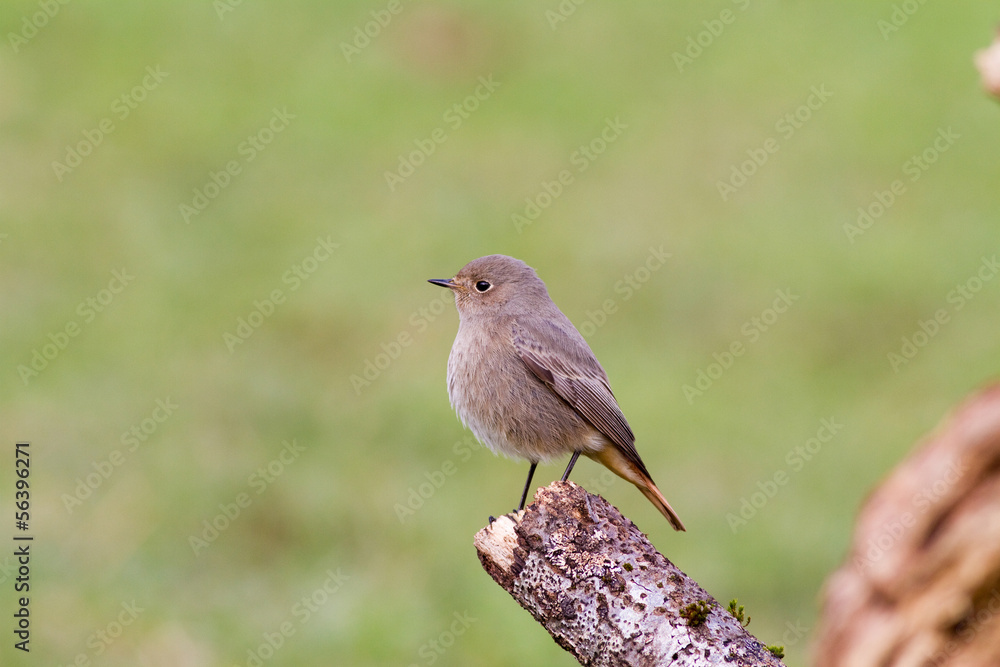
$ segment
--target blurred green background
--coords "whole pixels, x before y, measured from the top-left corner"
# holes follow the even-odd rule
[[[572,477],[623,509],[665,554],[723,603],[738,596],[762,641],[786,644],[788,665],[804,665],[822,581],[842,561],[855,513],[870,487],[961,399],[996,377],[1000,355],[997,281],[1000,107],[982,92],[971,56],[989,43],[1000,14],[987,3],[872,3],[712,2],[682,6],[556,2],[12,2],[0,6],[0,264],[3,540],[12,538],[13,442],[30,439],[32,457],[32,664],[173,665],[447,665],[576,664],[479,567],[472,534],[515,504],[527,468],[476,447],[449,407],[443,377],[458,318],[447,294],[424,279],[450,276],[475,256],[504,252],[531,263],[602,360],[650,471],[690,529],[677,535],[636,489],[582,460]],[[28,664],[10,639],[14,601],[11,548],[1,550],[3,664]],[[841,426],[802,458],[826,418]],[[562,462],[539,469],[536,487],[560,475]]]

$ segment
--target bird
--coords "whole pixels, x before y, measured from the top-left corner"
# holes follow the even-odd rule
[[[584,338],[549,296],[547,288],[534,269],[521,260],[504,255],[488,255],[469,262],[452,278],[427,280],[453,292],[460,322],[447,364],[447,385],[450,402],[464,425],[494,453],[529,461],[530,467],[517,511],[523,509],[537,464],[571,454],[561,481],[566,481],[581,454],[593,459],[637,487],[679,532],[687,529],[655,484],[636,449],[634,435],[612,391],[607,375]]]

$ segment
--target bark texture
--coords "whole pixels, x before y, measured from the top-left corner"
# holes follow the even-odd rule
[[[859,515],[847,561],[826,582],[820,626],[813,647],[814,667],[995,667],[1000,664],[1000,386],[993,386],[967,400],[900,464],[867,500]]]
[[[657,551],[635,525],[606,501],[571,482],[556,482],[536,492],[535,501],[523,511],[503,516],[478,532],[474,542],[484,569],[548,630],[557,643],[586,665],[638,667],[652,665],[697,666],[714,665],[745,666],[782,666],[781,662],[743,628],[739,622],[699,586]],[[704,621],[692,625],[680,614],[688,605],[702,601],[708,604]]]

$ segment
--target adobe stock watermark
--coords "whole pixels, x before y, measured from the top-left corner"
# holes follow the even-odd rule
[[[287,290],[282,288],[274,288],[262,299],[254,300],[252,310],[245,316],[241,316],[236,319],[236,327],[232,332],[227,331],[222,334],[223,342],[230,354],[234,353],[236,348],[248,340],[276,311],[278,306],[286,303],[289,294],[298,290],[333,254],[341,245],[331,241],[331,234],[324,237],[317,237],[315,247],[298,262],[290,266],[281,276],[281,283],[288,286]]]
[[[6,584],[7,581],[18,574],[19,565],[16,560],[10,556],[5,556],[2,563],[0,563],[0,585]]]
[[[731,167],[730,176],[726,181],[720,180],[715,184],[724,203],[741,188],[780,150],[783,142],[787,142],[807,123],[812,119],[815,112],[821,109],[834,94],[823,84],[810,87],[810,92],[801,105],[779,118],[774,125],[775,131],[780,139],[773,136],[763,141],[761,147],[746,149],[747,159]]]
[[[401,331],[391,339],[380,344],[378,353],[363,360],[360,372],[351,374],[348,379],[356,396],[360,396],[362,390],[370,386],[402,355],[403,351],[414,343],[417,335],[424,333],[432,323],[454,304],[454,296],[451,290],[439,290],[438,296],[430,301],[427,305],[419,308],[411,313],[408,319],[409,328]]]
[[[400,14],[404,9],[401,0],[389,0],[384,9],[370,10],[371,19],[362,25],[354,26],[351,42],[340,41],[340,48],[347,62],[351,64],[352,58],[358,55],[372,43],[392,21],[394,17]]]
[[[62,7],[70,2],[70,0],[39,0],[36,4],[40,9],[28,15],[22,16],[21,29],[18,33],[9,32],[7,36],[9,44],[16,55],[20,52],[21,47],[25,45],[47,26],[52,19],[59,13]]]
[[[520,213],[513,213],[511,218],[517,232],[521,233],[525,227],[529,226],[564,193],[565,189],[575,182],[576,175],[584,173],[628,128],[628,124],[622,123],[618,115],[614,119],[606,118],[604,125],[598,134],[588,142],[577,147],[568,158],[571,168],[561,169],[553,180],[543,180],[536,195],[525,198],[525,206]]]
[[[340,591],[351,577],[341,572],[339,566],[336,570],[326,569],[324,581],[309,593],[293,604],[285,618],[272,631],[266,631],[261,634],[261,641],[257,646],[247,650],[245,660],[242,664],[246,667],[261,667],[271,659],[299,629],[307,623],[328,604],[331,599]]]
[[[110,105],[110,114],[98,121],[93,129],[85,129],[81,132],[82,138],[74,144],[66,144],[63,161],[53,161],[51,165],[58,182],[62,182],[64,178],[82,164],[83,160],[92,154],[118,126],[116,122],[123,122],[146,100],[149,93],[156,89],[170,75],[157,65],[145,67],[145,74],[139,83],[117,97]]]
[[[786,621],[786,630],[782,633],[781,645],[787,648],[797,644],[808,636],[809,628],[803,625],[798,618],[794,623],[791,621]]]
[[[858,207],[855,223],[845,223],[842,228],[851,244],[875,224],[907,191],[907,185],[901,177],[893,180],[885,190],[876,190],[867,204]],[[919,153],[913,155],[902,164],[901,171],[910,183],[916,182],[940,159],[941,155],[949,150],[961,136],[949,128],[939,128],[933,142]]]
[[[834,417],[822,419],[814,436],[808,439],[804,443],[789,450],[784,458],[785,468],[779,468],[770,477],[756,483],[757,490],[747,496],[741,497],[738,511],[727,513],[725,518],[733,534],[745,527],[770,500],[777,496],[781,489],[788,484],[792,476],[800,471],[821,452],[824,446],[832,441],[837,434],[843,429],[844,425],[837,422]]]
[[[990,257],[983,256],[979,265],[970,277],[957,285],[946,294],[945,301],[952,306],[950,311],[946,308],[938,308],[930,318],[917,320],[917,329],[908,336],[903,336],[898,350],[890,351],[887,355],[887,359],[894,373],[898,373],[900,369],[914,359],[920,351],[926,347],[940,331],[942,327],[951,321],[951,316],[963,308],[989,283],[995,278],[1000,270],[1000,261],[995,254]]]
[[[165,399],[156,398],[155,406],[149,414],[122,433],[119,439],[123,447],[111,450],[104,458],[91,462],[91,470],[85,475],[76,477],[73,493],[62,493],[61,500],[68,514],[71,514],[95,493],[128,459],[130,454],[134,453],[158,431],[159,427],[167,421],[179,407],[168,395]]]
[[[437,662],[456,642],[478,619],[470,616],[469,612],[466,610],[460,613],[456,610],[453,614],[453,619],[449,625],[434,637],[423,643],[417,650],[417,654],[421,661],[420,663],[411,663],[408,667],[418,667],[422,665],[429,667]]]
[[[297,461],[306,448],[298,444],[296,439],[283,441],[281,451],[265,465],[258,468],[247,477],[247,487],[254,492],[252,496],[248,491],[237,492],[232,501],[218,504],[220,511],[212,517],[204,519],[201,523],[200,533],[188,535],[188,543],[196,557],[213,543],[243,515],[244,511],[252,505],[255,498],[262,494],[293,464]]]
[[[555,31],[561,23],[567,21],[586,0],[561,0],[555,8],[545,10],[545,17],[551,29]]]
[[[79,652],[69,664],[78,667],[90,667],[94,660],[104,655],[107,651],[144,612],[145,608],[139,607],[135,599],[128,601],[124,601],[120,604],[120,608],[114,618],[102,627],[97,629],[88,636],[85,645],[88,650]]]
[[[220,22],[224,20],[227,14],[234,12],[237,8],[243,5],[244,0],[213,0],[212,6],[215,10]]]
[[[75,311],[83,320],[70,319],[58,330],[47,335],[47,341],[39,347],[33,348],[28,363],[18,365],[16,370],[21,381],[26,386],[53,362],[83,330],[83,326],[92,323],[98,315],[106,310],[135,278],[125,269],[111,271],[111,278],[106,287],[101,289],[93,296],[86,298],[79,303]]]
[[[422,481],[417,485],[408,488],[405,501],[396,503],[393,507],[397,517],[401,524],[414,515],[442,488],[448,478],[456,474],[458,467],[453,457],[443,461],[435,470],[424,472]],[[453,444],[452,451],[459,463],[468,462],[472,457],[473,453],[482,447],[472,436],[467,436]]]
[[[577,327],[584,338],[589,338],[607,323],[609,316],[618,312],[619,301],[624,302],[630,299],[651,279],[653,274],[663,267],[672,254],[664,250],[664,245],[658,247],[650,246],[645,260],[632,271],[616,282],[613,288],[615,294],[620,296],[605,299],[597,310],[585,310],[585,320]]]
[[[718,17],[702,21],[703,29],[694,34],[689,34],[685,40],[686,44],[683,51],[674,51],[672,56],[679,73],[683,73],[685,68],[689,66],[714,44],[724,31],[736,21],[738,14],[731,9],[726,8],[719,13]],[[750,0],[731,0],[741,13],[750,7]]]
[[[992,621],[1000,611],[1000,588],[993,588],[989,598],[972,613],[972,611],[957,625],[953,634],[957,638],[948,640],[942,648],[927,657],[926,664],[932,667],[961,664],[953,659],[958,655],[962,648],[972,642],[979,633],[985,629],[995,632]]]
[[[714,361],[704,368],[698,368],[694,384],[684,384],[681,389],[690,406],[696,398],[702,396],[726,371],[730,369],[738,358],[744,355],[751,345],[759,341],[763,334],[770,330],[780,318],[800,297],[787,288],[776,290],[776,296],[771,305],[741,325],[740,332],[746,340],[736,339],[721,352],[715,352],[712,356]]]
[[[287,107],[280,109],[274,107],[270,118],[262,127],[242,141],[235,148],[236,156],[226,162],[219,171],[210,170],[206,180],[202,186],[193,188],[193,196],[189,203],[181,202],[178,206],[180,215],[185,224],[190,224],[192,220],[203,212],[232,182],[235,177],[243,173],[244,168],[254,160],[273,142],[278,135],[288,128],[290,121],[295,119],[296,115],[288,112]]]
[[[900,30],[919,10],[926,2],[926,0],[903,0],[903,2],[892,5],[892,11],[887,19],[880,19],[876,22],[876,26],[882,36],[884,41],[888,40],[890,35]]]
[[[384,171],[384,177],[390,192],[395,192],[397,187],[406,181],[449,137],[449,132],[456,132],[485,101],[489,99],[501,85],[491,74],[486,77],[480,76],[478,80],[479,84],[472,93],[459,102],[454,103],[443,112],[442,119],[447,127],[439,126],[432,130],[426,138],[413,139],[415,149],[405,154],[399,154],[396,171]]]
[[[895,519],[884,523],[875,537],[867,539],[864,553],[853,558],[853,565],[862,572],[872,567],[879,561],[897,544],[907,531],[916,525],[917,516],[924,514],[947,494],[968,471],[968,466],[963,459],[957,459],[948,466],[937,480],[921,489],[911,498],[910,504],[911,510],[904,511]]]

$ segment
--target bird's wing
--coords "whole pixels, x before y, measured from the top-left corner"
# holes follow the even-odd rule
[[[633,444],[635,438],[613,394],[603,370],[588,348],[586,358],[574,361],[552,353],[515,323],[513,330],[513,343],[521,359],[534,375],[564,400],[592,425],[619,447],[623,454],[643,472],[648,476],[646,469]]]

